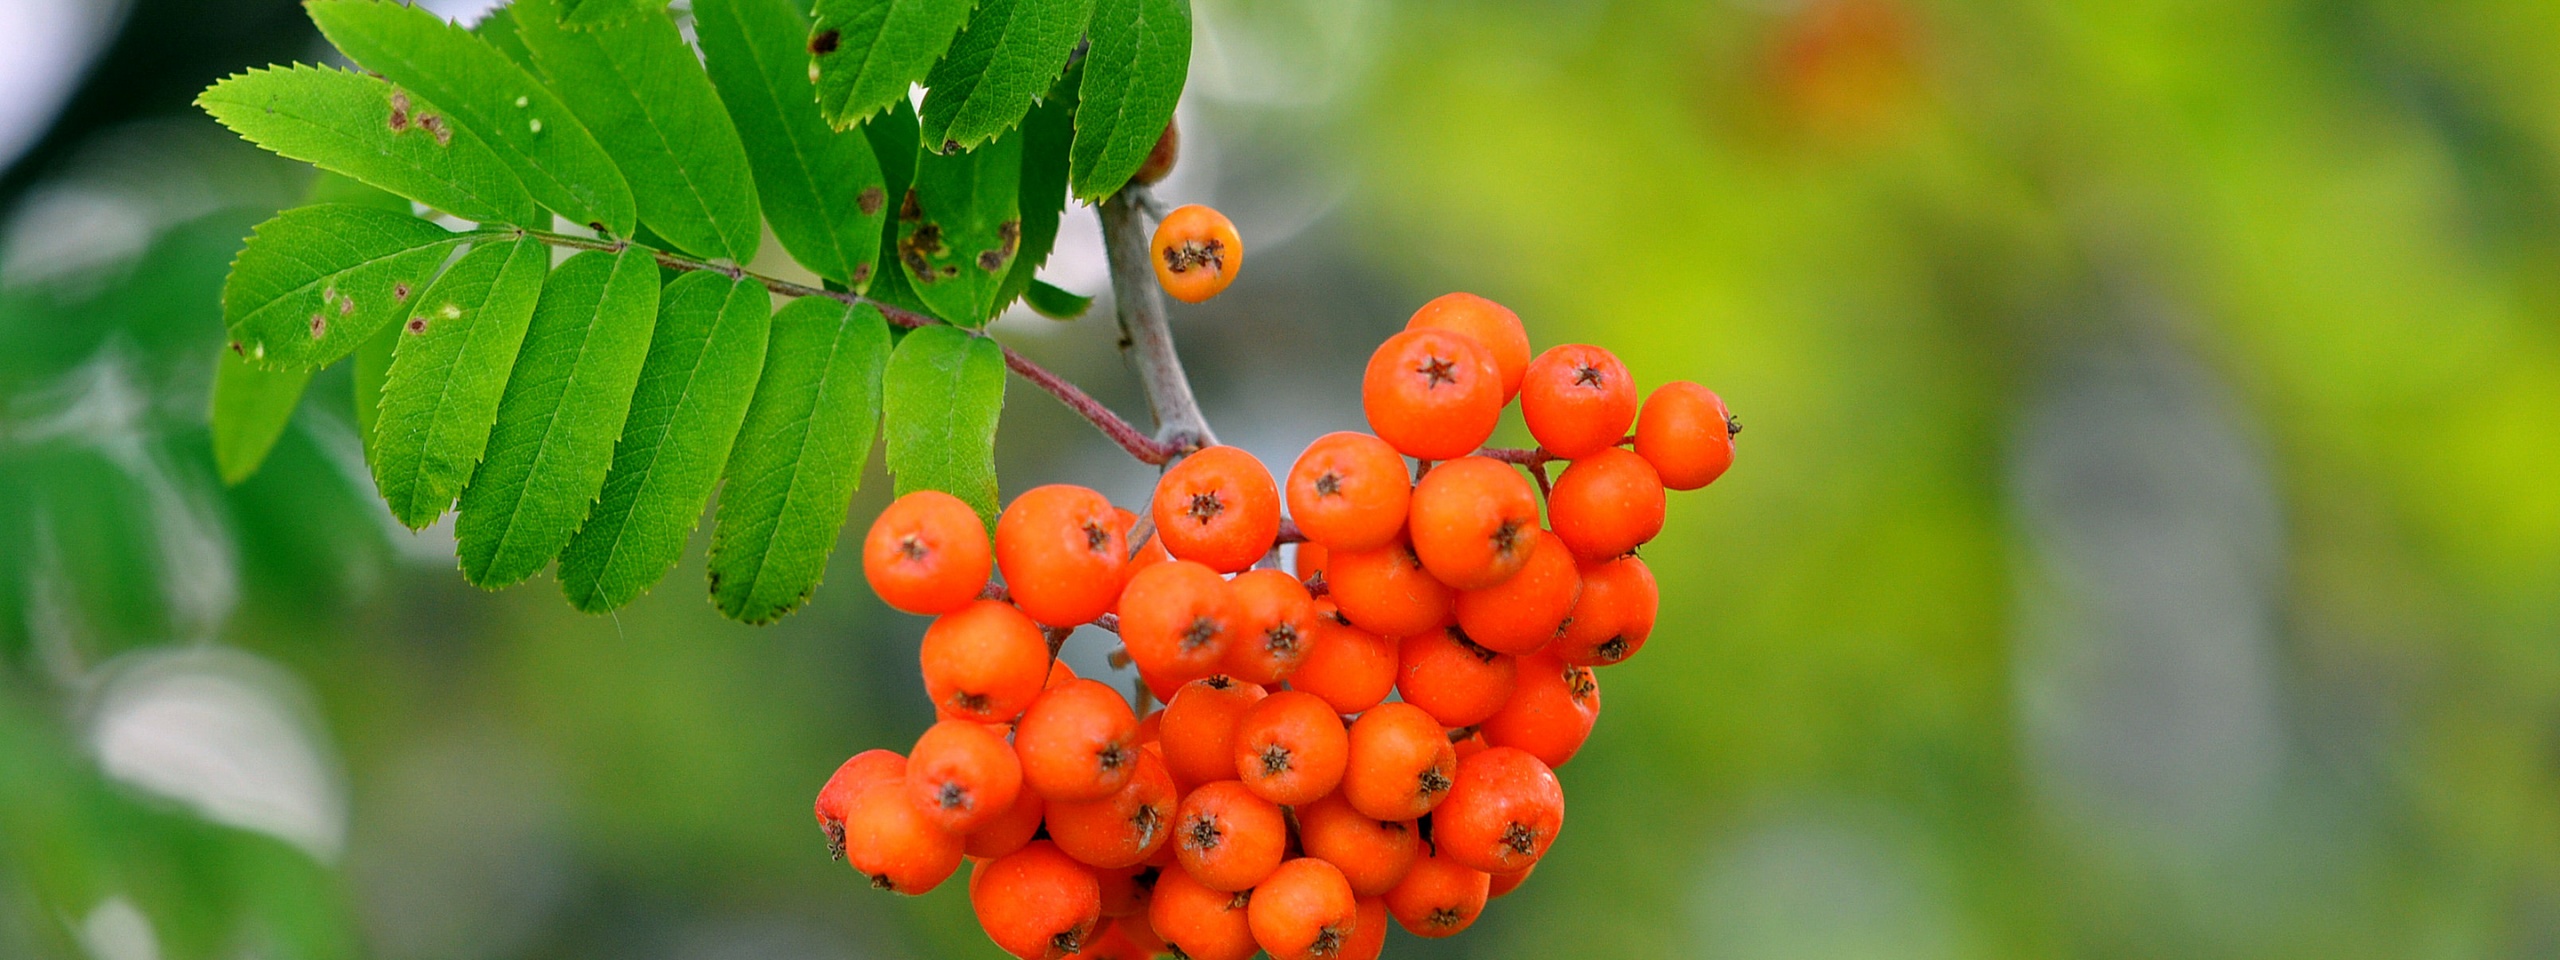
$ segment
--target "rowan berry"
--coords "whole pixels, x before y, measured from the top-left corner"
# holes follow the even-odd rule
[[[1405,459],[1390,444],[1371,435],[1346,431],[1331,433],[1314,441],[1293,465],[1286,483],[1288,511],[1302,534],[1323,548],[1351,551],[1374,549],[1392,542],[1403,529],[1412,488]]]
[[[1217,446],[1196,451],[1166,471],[1158,482],[1150,509],[1159,538],[1174,557],[1200,562],[1223,574],[1248,570],[1271,550],[1280,526],[1280,498],[1276,485],[1261,462],[1239,447]]]
[[[1180,864],[1191,877],[1211,888],[1228,891],[1245,890],[1260,882],[1280,863],[1286,851],[1287,829],[1280,807],[1234,780],[1224,780],[1205,784],[1184,797],[1176,808],[1173,844]]]
[[[1088,865],[1105,870],[1133,867],[1153,856],[1170,834],[1176,807],[1176,788],[1160,757],[1141,750],[1132,775],[1120,790],[1099,800],[1051,802],[1047,807],[1046,827],[1051,839],[1067,854]]]
[[[1572,463],[1554,483],[1547,501],[1552,528],[1581,562],[1597,562],[1628,553],[1660,533],[1664,521],[1665,493],[1656,471],[1644,458],[1628,450],[1608,448]]]
[[[1445,797],[1458,760],[1443,727],[1434,717],[1413,703],[1383,703],[1360,716],[1348,730],[1348,763],[1339,791],[1344,800],[1363,815],[1381,821],[1413,820],[1427,813]]]
[[[1565,663],[1552,654],[1542,652],[1519,659],[1514,694],[1495,715],[1481,723],[1481,731],[1489,745],[1521,748],[1552,768],[1559,767],[1572,758],[1590,735],[1601,708],[1601,695],[1593,669]]]
[[[1419,859],[1396,887],[1384,895],[1384,903],[1401,927],[1418,937],[1439,938],[1455,935],[1470,926],[1482,912],[1489,894],[1490,876],[1448,858],[1444,851]]]
[[[1500,375],[1486,349],[1471,338],[1443,329],[1407,330],[1390,337],[1373,353],[1364,373],[1362,395],[1364,411],[1372,431],[1403,454],[1425,460],[1446,460],[1470,454],[1490,437],[1505,401]]]
[[[1187,303],[1200,303],[1222,293],[1240,269],[1244,251],[1234,225],[1227,217],[1206,205],[1191,204],[1176,208],[1165,216],[1153,234],[1151,248],[1156,277],[1167,294]]]
[[[1349,624],[1330,600],[1318,600],[1311,618],[1310,649],[1288,681],[1290,687],[1322,698],[1339,715],[1362,713],[1381,702],[1393,690],[1397,677],[1397,643]]]
[[[999,818],[1012,807],[1021,789],[1022,771],[1011,745],[986,725],[968,720],[944,720],[929,728],[912,747],[905,778],[910,798],[938,826],[951,833],[965,835]]]
[[[1013,802],[1004,812],[964,837],[964,853],[970,857],[985,859],[999,857],[1019,849],[1034,838],[1042,826],[1045,816],[1045,802],[1035,790],[1019,789]]]
[[[1619,359],[1606,349],[1574,343],[1549,349],[1529,364],[1520,395],[1522,415],[1532,435],[1545,450],[1556,457],[1577,460],[1620,443],[1637,417],[1639,399],[1633,380]]]
[[[1643,647],[1657,618],[1659,597],[1656,580],[1639,557],[1627,556],[1600,563],[1580,566],[1583,592],[1563,632],[1549,649],[1566,663],[1590,666],[1611,665],[1628,659]]]
[[[1518,888],[1535,870],[1534,862],[1531,866],[1513,873],[1493,875],[1488,897],[1499,898]]]
[[[905,779],[876,780],[855,794],[844,810],[844,854],[847,862],[876,888],[914,896],[933,889],[957,869],[963,855],[962,838],[938,827],[922,809],[908,800]]]
[[[1168,701],[1164,711],[1169,729],[1162,742],[1168,766],[1178,781],[1195,785],[1236,778],[1232,741],[1237,724],[1252,705],[1267,695],[1261,686],[1224,675],[1215,675],[1183,684]]]
[[[1288,805],[1310,802],[1332,792],[1340,783],[1347,762],[1348,738],[1341,717],[1323,700],[1302,691],[1283,691],[1269,695],[1252,706],[1239,721],[1234,736],[1234,764],[1240,782],[1257,794],[1277,804]]]
[[[1664,486],[1675,491],[1700,489],[1720,477],[1732,465],[1740,426],[1715,393],[1693,382],[1677,381],[1659,386],[1645,402],[1635,426],[1635,451],[1655,467]]]
[[[1526,564],[1508,580],[1491,588],[1459,592],[1454,605],[1458,624],[1473,641],[1499,652],[1521,656],[1544,648],[1559,634],[1583,591],[1577,566],[1569,548],[1553,532],[1538,530]]]
[[[1468,758],[1489,748],[1489,745],[1479,729],[1453,740],[1453,748],[1459,761],[1463,762]],[[1457,731],[1452,730],[1452,737],[1456,736]]]
[[[1144,864],[1114,869],[1096,869],[1095,874],[1101,886],[1102,917],[1114,920],[1143,913],[1147,898],[1161,870]],[[1122,925],[1115,922],[1110,925],[1116,928]]]
[[[1292,570],[1302,582],[1312,584],[1325,574],[1329,551],[1323,544],[1307,541],[1296,545],[1293,559]]]
[[[1401,637],[1429,630],[1450,621],[1455,592],[1427,571],[1412,546],[1401,540],[1375,550],[1334,552],[1328,557],[1327,574],[1328,593],[1351,624],[1385,637]]]
[[[1151,684],[1169,687],[1218,672],[1239,619],[1231,585],[1208,567],[1194,561],[1176,560],[1147,568],[1131,579],[1121,598],[1120,637],[1132,661]]]
[[[1022,492],[999,516],[994,539],[995,556],[1013,602],[1034,620],[1056,628],[1085,624],[1110,609],[1128,559],[1124,529],[1113,506],[1098,492],[1073,485],[1046,485]]]
[[[1178,160],[1180,139],[1176,122],[1169,120],[1165,129],[1138,169],[1132,176],[1130,182],[1142,185],[1151,185],[1161,181],[1172,171]]]
[[[1249,927],[1250,890],[1221,891],[1205,885],[1184,870],[1170,870],[1161,874],[1149,903],[1147,917],[1151,930],[1188,960],[1249,960],[1259,948]]]
[[[907,761],[904,756],[886,749],[872,749],[856,754],[839,766],[822,787],[815,801],[815,815],[827,840],[831,857],[842,860],[844,853],[844,815],[854,796],[862,789],[877,781],[898,779],[905,775]],[[1232,770],[1231,756],[1221,754],[1219,764]]]
[[[952,612],[979,598],[994,565],[986,527],[974,510],[953,495],[934,490],[918,490],[899,497],[879,514],[866,533],[863,559],[865,578],[875,593],[891,607],[910,613],[932,615]]]
[[[1224,672],[1243,680],[1268,685],[1285,679],[1300,666],[1312,640],[1314,603],[1305,586],[1288,573],[1274,569],[1249,570],[1228,581],[1238,617],[1223,660]]]
[[[1334,960],[1353,934],[1357,913],[1356,900],[1341,870],[1326,861],[1306,856],[1285,862],[1255,889],[1248,905],[1248,921],[1255,942],[1275,960]]]
[[[1048,841],[1033,841],[1019,850],[979,866],[971,884],[970,901],[980,925],[1000,948],[1021,960],[1053,960],[1081,950],[1094,935],[1101,920],[1100,884],[1094,874]]]
[[[1140,717],[1138,729],[1138,738],[1141,745],[1157,743],[1161,738],[1164,708],[1159,707]]]
[[[936,619],[925,632],[918,654],[924,683],[932,702],[953,717],[986,722],[1001,722],[1014,718],[1039,695],[1049,673],[1051,655],[1041,628],[1021,611],[1001,601],[981,600]]]
[[[1132,937],[1129,924],[1107,916],[1097,924],[1097,932],[1087,938],[1083,950],[1062,956],[1059,960],[1158,960],[1161,951]]]
[[[1390,913],[1383,899],[1377,896],[1367,896],[1357,899],[1357,915],[1353,936],[1345,945],[1337,960],[1378,960],[1382,954],[1390,919]]]
[[[1456,292],[1443,295],[1423,305],[1408,321],[1406,329],[1444,329],[1469,337],[1485,349],[1500,375],[1505,404],[1520,393],[1524,375],[1531,362],[1531,345],[1524,328],[1516,313],[1498,303],[1472,293]]]
[[[1379,820],[1358,812],[1339,792],[1294,810],[1305,854],[1328,861],[1341,870],[1356,896],[1375,897],[1393,888],[1420,855],[1422,841],[1415,820]]]
[[[1077,675],[1064,659],[1052,657],[1048,674],[1043,686],[1043,690],[1053,689],[1066,682],[1078,679]]]
[[[1508,873],[1527,868],[1543,856],[1563,825],[1565,796],[1550,767],[1525,751],[1496,745],[1460,762],[1450,792],[1433,814],[1433,841],[1440,855],[1486,873]]]
[[[1015,735],[1015,750],[1021,763],[1024,785],[1040,794],[1052,807],[1060,803],[1104,799],[1122,789],[1137,769],[1140,749],[1137,738],[1137,717],[1119,693],[1097,681],[1079,678],[1041,695],[1023,714]]]
[[[1142,569],[1174,559],[1165,549],[1163,539],[1155,535],[1151,529],[1143,542],[1135,547],[1136,552],[1121,568],[1119,581],[1113,588],[1113,597],[1108,612],[1118,614],[1120,596],[1128,582]],[[1137,519],[1136,514],[1126,509],[1115,506],[1116,529],[1127,543],[1132,535]]]
[[[1528,561],[1538,534],[1539,509],[1536,492],[1525,477],[1512,466],[1489,458],[1470,456],[1448,461],[1433,468],[1414,488],[1408,524],[1413,551],[1431,576],[1456,590],[1493,588],[1506,581]]]
[[[1460,629],[1451,627],[1408,636],[1399,644],[1399,672],[1397,688],[1403,701],[1427,712],[1445,727],[1463,727],[1481,722],[1496,713],[1513,692],[1517,659],[1476,644]]]

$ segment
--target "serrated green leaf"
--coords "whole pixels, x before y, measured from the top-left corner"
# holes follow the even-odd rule
[[[315,176],[305,191],[302,202],[306,204],[340,203],[374,208],[409,216],[414,208],[411,202],[392,193],[339,174],[315,170]]]
[[[1033,310],[1043,316],[1058,320],[1073,320],[1089,311],[1094,301],[1093,297],[1074,293],[1042,281],[1032,280],[1025,291],[1024,300]]]
[[[745,144],[768,223],[792,257],[818,275],[860,291],[871,281],[887,215],[888,193],[880,166],[863,135],[831,128],[818,113],[805,48],[810,22],[786,0],[696,0],[693,6],[696,30],[710,75]]]
[[[714,602],[726,616],[748,623],[770,623],[800,606],[817,586],[858,486],[880,417],[882,375],[892,347],[885,317],[871,304],[848,306],[830,299],[809,296],[775,313],[765,367],[726,471],[708,563],[708,580]]]
[[[525,225],[540,215],[531,195],[486,143],[450,120],[441,106],[382,79],[339,69],[298,65],[253,70],[226,78],[201,93],[195,103],[228,128],[263,148],[382,188],[468,220]]]
[[[1021,220],[1018,209],[1023,136],[1005,136],[967,153],[946,155],[918,154],[915,184],[903,197],[897,212],[897,254],[914,293],[938,315],[965,326],[981,326],[995,315],[997,293],[1019,249]]]
[[[359,64],[448,111],[445,118],[489,146],[538,202],[570,220],[618,235],[628,235],[636,221],[633,194],[610,156],[563,102],[542,83],[481,38],[421,8],[379,0],[307,0],[307,11],[329,40]]]
[[[996,516],[997,490],[992,451],[1005,388],[1005,366],[1000,345],[989,338],[944,325],[913,329],[897,342],[884,375],[886,459],[899,495],[920,489],[937,489],[961,498],[991,524]]]
[[[424,528],[446,512],[482,457],[505,386],[549,268],[549,249],[538,241],[524,240],[475,246],[418,298],[395,346],[376,426],[374,474],[377,486],[396,518],[413,529]]]
[[[1017,125],[1065,67],[1070,53],[1083,35],[1095,0],[984,0],[924,82],[929,91],[922,106],[922,142],[939,145],[938,152],[971,149]]]
[[[918,149],[918,120],[911,103],[901,100],[894,107],[860,126],[882,168],[883,180],[890,198],[903,198],[912,183]],[[897,259],[898,221],[893,217],[884,217],[883,232],[873,282],[866,292],[867,298],[909,312],[931,316],[935,311],[915,296]]]
[[[611,154],[635,193],[639,220],[686,252],[744,263],[753,259],[761,238],[762,221],[755,184],[744,147],[701,65],[663,11],[621,25],[569,31],[557,25],[557,0],[516,0],[518,32],[560,97]]]
[[[334,362],[373,334],[403,316],[412,297],[434,277],[435,270],[465,238],[406,213],[346,204],[320,204],[287,210],[256,227],[233,263],[223,289],[223,316],[232,347],[253,363],[270,368],[312,370]]]
[[[310,370],[262,370],[226,348],[217,359],[210,410],[212,448],[218,471],[225,484],[239,484],[255,473],[288,424],[310,378]]]
[[[354,412],[361,448],[368,468],[377,461],[374,451],[375,431],[378,423],[383,389],[401,332],[399,325],[387,325],[355,350],[350,366]]]
[[[541,79],[542,75],[520,35],[512,6],[501,6],[491,10],[471,31],[498,50],[530,75]]]
[[[906,98],[911,84],[924,80],[934,64],[951,45],[957,31],[967,19],[975,0],[819,0],[815,7],[815,23],[807,44],[823,113],[837,128],[846,128]]]
[[[567,544],[596,500],[624,425],[656,319],[659,294],[657,267],[649,251],[633,248],[617,255],[591,251],[574,256],[557,268],[546,283],[498,407],[485,458],[460,496],[456,554],[466,579],[485,588],[517,583],[539,571]]]
[[[1060,76],[1043,99],[1026,118],[1022,131],[1023,153],[1018,205],[1021,215],[1020,250],[998,289],[995,307],[1000,310],[1025,294],[1054,247],[1063,207],[1071,201],[1067,194],[1067,175],[1081,67],[1077,65]]]
[[[1192,32],[1189,0],[1099,0],[1090,25],[1091,43],[1085,56],[1070,174],[1077,198],[1099,200],[1118,190],[1138,170],[1170,121],[1187,78]]]
[[[559,557],[557,576],[570,603],[585,612],[602,613],[622,606],[657,582],[676,563],[728,460],[764,361],[771,315],[770,294],[754,283],[736,283],[714,273],[696,272],[678,278],[661,293],[659,314],[626,422],[597,502]]]
[[[625,25],[647,16],[665,12],[668,0],[558,0],[559,25],[573,29],[590,29]]]

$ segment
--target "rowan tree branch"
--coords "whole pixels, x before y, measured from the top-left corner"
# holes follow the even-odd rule
[[[1099,211],[1118,320],[1158,428],[1156,437],[1182,453],[1218,442],[1202,414],[1175,347],[1148,250],[1150,234],[1144,212],[1151,199],[1148,187],[1131,183],[1105,200]]]

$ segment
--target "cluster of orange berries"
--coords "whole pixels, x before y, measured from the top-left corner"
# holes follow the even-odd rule
[[[1024,492],[1002,511],[992,534],[959,499],[927,490],[900,497],[870,527],[863,552],[867,581],[891,607],[936,617],[921,641],[921,676],[940,718],[905,755],[874,749],[847,760],[819,793],[815,813],[835,850],[880,889],[922,894],[973,860],[968,891],[979,922],[997,944],[1019,958],[1132,958],[1365,960],[1379,955],[1390,919],[1420,937],[1454,935],[1527,877],[1563,827],[1564,795],[1554,771],[1584,744],[1602,705],[1594,667],[1621,662],[1642,648],[1657,615],[1656,581],[1633,551],[1661,530],[1666,489],[1697,489],[1725,472],[1738,430],[1715,395],[1692,383],[1669,383],[1641,403],[1621,362],[1596,346],[1560,346],[1532,359],[1525,331],[1507,308],[1455,293],[1428,304],[1369,361],[1362,394],[1374,434],[1336,433],[1315,441],[1280,483],[1252,456],[1231,446],[1199,449],[1163,474],[1144,520],[1089,489],[1053,484]],[[1055,655],[1067,632],[1086,623],[1116,630],[1143,683],[1138,708],[1106,684],[1074,675]],[[1516,396],[1540,451],[1480,451],[1502,409]],[[1296,540],[1295,574],[1276,568],[1278,545]],[[1551,459],[1571,462],[1551,485],[1542,471]]]

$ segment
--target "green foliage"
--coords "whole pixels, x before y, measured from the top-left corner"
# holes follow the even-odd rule
[[[549,262],[549,248],[527,239],[474,247],[420,296],[410,318],[404,322],[385,382],[375,440],[374,478],[396,518],[414,530],[429,525],[450,506],[482,457],[507,379],[537,302]]]
[[[966,501],[991,525],[997,513],[997,488],[992,448],[1004,397],[1005,367],[1001,348],[993,340],[955,328],[938,326],[915,329],[901,338],[888,363],[884,378],[887,431],[886,458],[900,495],[919,489],[938,489]]]
[[[651,15],[665,12],[668,0],[558,0],[558,22],[561,26],[573,29],[588,29],[626,25]]]
[[[1040,315],[1056,320],[1072,320],[1089,311],[1094,301],[1093,297],[1073,293],[1042,281],[1032,280],[1024,292],[1024,302]]]
[[[720,476],[743,421],[766,354],[771,314],[769,296],[759,285],[730,281],[714,273],[691,273],[666,285],[638,383],[598,501],[560,556],[557,574],[565,595],[578,609],[598,613],[620,607],[656,583],[677,561]]]
[[[1015,126],[1059,74],[1084,31],[1094,0],[985,0],[924,81],[930,92],[922,105],[922,140],[941,153],[973,148]]]
[[[337,69],[297,65],[253,70],[224,79],[198,96],[197,104],[240,136],[283,156],[312,163],[471,221],[531,224],[538,213],[532,196],[490,147],[425,98],[379,78]]]
[[[569,258],[546,282],[499,406],[485,459],[460,497],[456,550],[466,579],[485,588],[513,584],[540,570],[569,542],[600,490],[632,400],[658,311],[658,270],[648,253],[634,249],[617,255],[591,251]]]
[[[1021,217],[1019,210],[1022,136],[1008,136],[969,152],[939,155],[924,151],[917,156],[914,184],[902,199],[897,214],[897,255],[913,293],[936,314],[964,326],[982,326],[1003,305],[995,298],[1020,247]]]
[[[610,26],[581,30],[562,29],[551,14],[555,0],[516,0],[518,33],[560,96],[611,153],[635,191],[640,221],[685,252],[743,262],[753,259],[761,238],[760,208],[746,153],[717,94],[672,21],[663,12]]]
[[[361,447],[368,463],[373,462],[375,433],[380,413],[382,394],[401,334],[400,326],[386,326],[356,349],[350,367],[353,408]]]
[[[1037,270],[1045,264],[1054,246],[1067,189],[1069,161],[1081,74],[1080,66],[1064,72],[1028,116],[1022,128],[1022,170],[1019,182],[1020,250],[997,292],[996,302],[1001,306],[1024,296],[1033,286]],[[1033,308],[1053,317],[1067,304],[1052,297],[1049,310],[1034,300]],[[1078,306],[1070,316],[1083,312]]]
[[[712,599],[724,614],[747,623],[769,623],[802,605],[818,583],[861,477],[881,414],[883,371],[892,351],[886,320],[875,307],[812,297],[797,301],[775,314],[764,368],[726,472],[707,568]]]
[[[312,375],[309,370],[269,370],[256,367],[237,354],[225,351],[217,359],[210,405],[213,453],[218,470],[225,483],[237,484],[254,474],[285,429]]]
[[[815,111],[815,91],[806,71],[809,21],[786,0],[696,0],[694,20],[708,70],[744,142],[767,219],[786,251],[814,273],[858,291],[869,286],[887,215],[888,192],[878,162],[863,135],[830,128]]]
[[[417,217],[371,207],[342,204],[321,204],[288,210],[257,226],[236,259],[222,292],[224,318],[233,348],[252,361],[269,368],[311,370],[333,362],[405,313],[409,303],[463,238]]]
[[[445,119],[488,146],[538,202],[566,218],[614,234],[628,234],[635,223],[634,196],[609,155],[557,96],[489,43],[421,8],[379,0],[311,0],[306,8],[328,39],[357,63],[449,111]]]
[[[910,85],[924,80],[966,20],[976,0],[819,0],[815,7],[815,25],[808,41],[821,106],[828,120],[839,128],[851,126],[907,97]]]
[[[1090,28],[1091,43],[1084,62],[1070,173],[1076,197],[1097,202],[1120,188],[1137,171],[1171,120],[1187,76],[1192,30],[1188,0],[1098,0]]]

